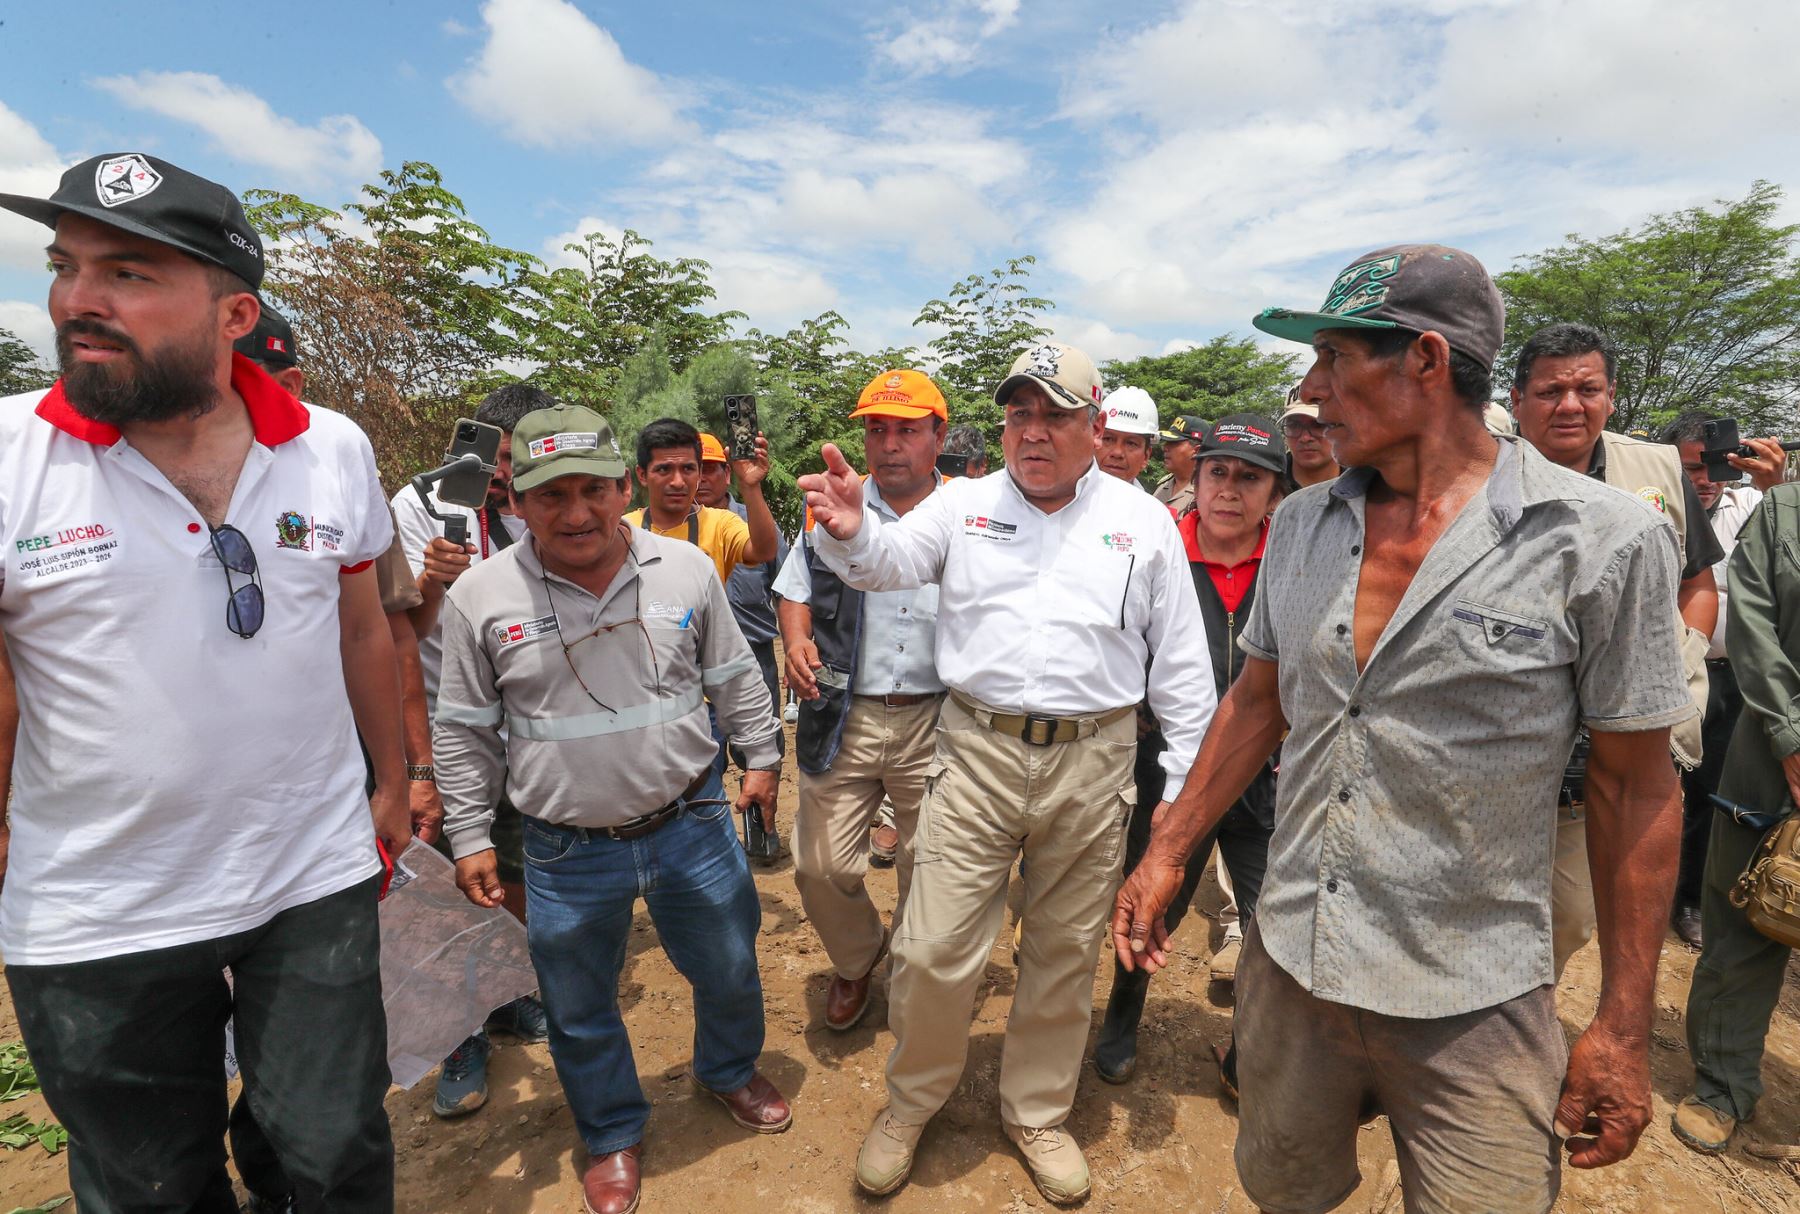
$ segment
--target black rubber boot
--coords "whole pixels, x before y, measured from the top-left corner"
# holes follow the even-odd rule
[[[1095,1071],[1104,1081],[1115,1084],[1125,1083],[1135,1071],[1137,1029],[1144,1009],[1150,975],[1142,970],[1126,971],[1115,962],[1114,979],[1101,1029],[1094,1050]]]

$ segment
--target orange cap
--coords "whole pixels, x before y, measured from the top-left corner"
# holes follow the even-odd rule
[[[701,432],[700,437],[701,452],[700,463],[712,462],[729,463],[725,450],[720,440],[709,433]]]
[[[934,415],[947,421],[947,405],[941,392],[929,377],[917,370],[900,369],[882,372],[867,385],[858,398],[857,407],[849,416],[853,419],[864,416],[887,416],[914,420]]]

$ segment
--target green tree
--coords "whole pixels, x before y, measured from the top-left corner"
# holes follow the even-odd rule
[[[1014,257],[986,274],[974,273],[951,287],[946,298],[930,300],[921,310],[913,325],[937,326],[945,330],[927,344],[936,361],[934,377],[950,400],[952,422],[977,424],[991,435],[998,433],[1000,413],[990,396],[1019,354],[1052,332],[1039,321],[1038,314],[1055,308],[1052,300],[1029,294],[1027,284],[1035,256]]]
[[[56,373],[45,365],[28,345],[9,330],[0,327],[0,396],[4,396],[46,389],[55,381]]]
[[[701,308],[717,295],[706,277],[710,268],[705,261],[689,258],[661,260],[648,252],[653,243],[628,229],[617,242],[597,231],[563,247],[580,259],[580,265],[531,274],[526,282],[527,302],[519,331],[523,357],[538,365],[531,380],[557,397],[603,409],[611,399],[625,364],[657,333],[670,368],[678,373],[704,349],[724,339],[740,312],[708,313]]]
[[[310,400],[348,414],[370,434],[384,479],[391,485],[438,461],[455,418],[491,387],[512,377],[502,368],[525,353],[519,335],[527,326],[524,286],[540,262],[531,255],[495,244],[429,163],[408,162],[361,189],[360,200],[336,211],[289,194],[253,189],[244,195],[250,218],[267,239],[265,290],[294,326]]]
[[[1233,412],[1256,412],[1276,416],[1285,404],[1286,393],[1298,375],[1294,356],[1263,351],[1250,339],[1220,334],[1204,344],[1172,354],[1108,361],[1101,368],[1108,388],[1129,385],[1145,389],[1157,404],[1160,420],[1165,424],[1177,415],[1202,416],[1211,421]]]
[[[1496,373],[1504,389],[1520,345],[1539,327],[1557,321],[1583,321],[1608,333],[1619,349],[1617,410],[1610,424],[1618,430],[1657,426],[1690,407],[1737,417],[1748,433],[1769,433],[1793,424],[1800,395],[1800,259],[1795,256],[1795,236],[1800,226],[1775,223],[1783,196],[1780,187],[1758,180],[1744,198],[1652,217],[1637,230],[1591,239],[1571,234],[1563,244],[1523,259],[1523,265],[1496,277],[1508,309],[1507,337]]]

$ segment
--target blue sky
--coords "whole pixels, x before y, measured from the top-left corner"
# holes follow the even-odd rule
[[[1756,178],[1800,185],[1800,87],[1787,59],[1800,39],[1800,6],[1620,0],[1378,0],[1334,6],[1285,0],[1089,4],[1086,0],[929,0],[903,5],[463,0],[432,4],[328,1],[273,18],[274,8],[204,3],[86,5],[76,24],[56,4],[5,5],[0,18],[0,191],[47,195],[63,168],[97,152],[141,149],[241,189],[266,185],[336,205],[383,167],[430,160],[497,240],[551,259],[574,233],[636,228],[663,254],[710,260],[721,300],[767,331],[835,307],[860,345],[923,342],[912,316],[962,276],[1030,252],[1058,334],[1102,358],[1161,352],[1247,326],[1262,305],[1315,305],[1335,270],[1360,251],[1407,239],[1469,247],[1496,270],[1570,232],[1606,234],[1659,211],[1742,195]],[[0,213],[0,324],[48,350],[40,226]]]

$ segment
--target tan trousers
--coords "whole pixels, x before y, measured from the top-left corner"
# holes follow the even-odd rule
[[[1554,975],[1559,984],[1567,961],[1595,935],[1596,913],[1588,856],[1584,806],[1573,807],[1559,806],[1551,901]]]
[[[889,1104],[898,1121],[917,1124],[932,1117],[952,1095],[965,1066],[974,1002],[994,940],[1003,923],[1010,873],[1021,852],[1025,858],[1023,927],[1018,977],[1004,1043],[999,1088],[1004,1120],[1026,1127],[1058,1126],[1070,1111],[1090,1023],[1097,950],[1120,878],[1120,856],[1135,789],[1132,776],[1137,724],[1130,714],[1079,740],[1036,748],[987,728],[952,698],[944,702],[931,776],[915,832],[913,889],[895,938],[888,1018],[897,1040],[888,1065]]]
[[[799,773],[799,807],[792,838],[796,883],[806,915],[813,924],[838,975],[851,980],[863,978],[875,964],[883,938],[882,919],[865,888],[870,830],[885,797],[893,802],[900,843],[896,863],[899,891],[893,920],[898,923],[908,900],[914,827],[935,745],[935,728],[942,696],[912,706],[888,707],[878,697],[853,697],[838,752],[828,772],[818,775]]]

